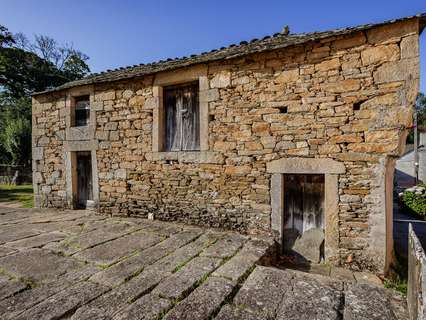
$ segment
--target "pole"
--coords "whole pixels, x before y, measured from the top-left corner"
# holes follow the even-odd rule
[[[418,184],[419,166],[418,146],[418,136],[417,117],[417,107],[414,112],[414,178],[416,186]]]

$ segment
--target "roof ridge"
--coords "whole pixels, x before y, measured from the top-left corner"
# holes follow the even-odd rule
[[[365,24],[353,27],[348,27],[335,29],[294,34],[286,34],[279,32],[265,36],[260,39],[256,38],[240,41],[238,44],[232,43],[227,46],[214,49],[197,54],[192,54],[188,56],[184,56],[173,58],[162,59],[147,63],[142,63],[130,66],[125,66],[90,74],[84,78],[66,83],[58,87],[35,93],[33,95],[62,90],[71,87],[97,83],[111,82],[159,72],[178,68],[200,63],[204,63],[221,59],[227,59],[258,52],[277,49],[300,44],[310,41],[363,30],[378,26],[394,23],[411,19],[418,18],[426,22],[426,13],[423,13],[415,15],[376,23]],[[245,48],[249,49],[246,51],[240,51]]]

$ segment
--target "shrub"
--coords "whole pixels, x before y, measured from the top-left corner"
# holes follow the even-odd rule
[[[413,213],[425,219],[426,217],[426,185],[423,184],[407,189],[402,193],[401,198],[403,204],[413,211]]]

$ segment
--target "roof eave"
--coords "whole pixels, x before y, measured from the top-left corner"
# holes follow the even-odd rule
[[[304,34],[292,35],[296,38],[292,42],[288,43],[284,40],[281,44],[276,44],[270,48],[262,48],[250,47],[251,43],[244,45],[232,45],[220,50],[214,50],[205,54],[196,55],[195,57],[175,59],[175,60],[155,62],[150,64],[128,67],[128,74],[118,75],[119,71],[127,68],[122,68],[92,75],[92,77],[85,78],[75,81],[69,82],[57,87],[34,93],[30,96],[36,96],[66,90],[75,87],[96,84],[102,84],[114,82],[122,80],[128,80],[148,75],[190,66],[222,60],[227,60],[261,52],[265,52],[302,44],[311,41],[319,40],[344,34],[361,31],[388,24],[415,19],[419,19],[419,33],[421,33],[426,25],[426,12],[418,15],[391,20],[373,24],[367,24],[354,27],[338,29],[321,32],[315,32]],[[232,52],[227,56],[222,56],[219,54],[228,50]],[[248,50],[244,51],[232,50],[233,49],[243,48],[247,46]],[[110,75],[110,78],[105,77],[106,73]],[[298,35],[301,39],[297,39]]]
[[[419,15],[419,28],[420,26],[419,34],[421,34],[426,26],[426,13]]]

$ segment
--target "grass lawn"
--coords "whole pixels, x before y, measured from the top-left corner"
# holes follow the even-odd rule
[[[18,203],[20,207],[25,208],[33,208],[33,190],[32,185],[28,184],[15,186],[16,185],[10,185],[0,184],[0,204],[6,202],[13,202]]]

